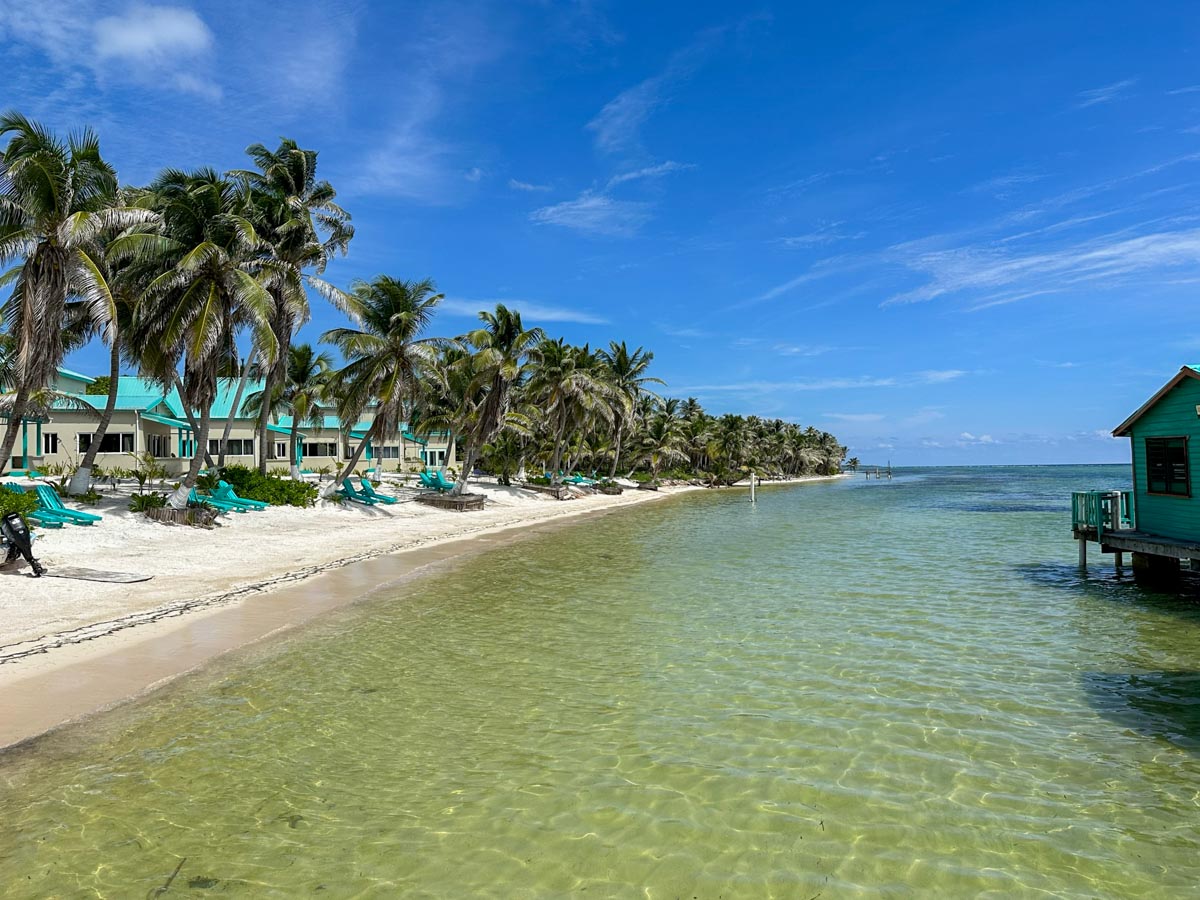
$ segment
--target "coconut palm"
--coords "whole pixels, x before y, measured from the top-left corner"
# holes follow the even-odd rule
[[[327,400],[333,374],[332,357],[328,353],[316,351],[312,345],[306,343],[289,347],[283,382],[275,395],[273,409],[268,409],[268,415],[274,410],[287,410],[291,418],[289,441],[290,476],[297,480],[300,476],[297,449],[300,425],[319,425],[322,420],[321,402]],[[268,394],[265,388],[246,397],[243,409],[252,413],[261,412],[261,407]]]
[[[197,478],[207,450],[211,411],[223,366],[236,357],[235,341],[240,329],[248,328],[252,339],[272,361],[277,347],[269,325],[274,305],[262,282],[275,273],[259,256],[261,244],[251,223],[240,213],[235,184],[209,168],[190,173],[174,170],[164,171],[150,187],[153,207],[163,216],[166,270],[148,286],[140,311],[138,330],[144,349],[143,366],[166,387],[178,383],[182,404],[190,417],[195,410],[195,452],[185,476],[168,502],[174,509],[184,508]],[[182,360],[183,378],[178,380],[177,369]]]
[[[600,349],[597,354],[607,367],[613,390],[614,405],[613,414],[614,433],[612,458],[609,477],[615,476],[619,463],[625,432],[631,425],[638,398],[647,393],[646,384],[664,384],[663,380],[645,375],[654,355],[640,347],[630,353],[625,342],[611,341],[608,350]]]
[[[511,388],[522,375],[525,359],[531,349],[546,338],[541,328],[524,329],[520,313],[498,303],[494,312],[482,311],[478,315],[484,326],[463,336],[460,340],[473,349],[470,358],[471,377],[466,389],[477,396],[478,408],[470,426],[459,431],[463,438],[465,454],[459,477],[451,493],[460,494],[464,489],[469,475],[484,446],[492,441],[511,418]]]
[[[33,394],[50,388],[65,353],[62,330],[68,296],[76,293],[86,304],[99,305],[105,302],[94,282],[95,263],[88,250],[99,230],[106,227],[120,227],[150,218],[145,211],[116,207],[118,182],[114,169],[101,157],[97,136],[85,129],[63,142],[40,125],[14,112],[0,116],[0,134],[10,138],[0,158],[0,263],[22,260],[2,278],[3,285],[12,285],[12,293],[4,308],[4,318],[16,342],[15,377],[8,424],[0,451],[0,473],[8,465],[23,416]]]
[[[649,464],[652,482],[656,482],[663,463],[679,461],[687,458],[684,449],[686,445],[683,427],[681,421],[664,413],[660,413],[652,419],[641,436],[640,457]]]
[[[257,169],[238,170],[229,174],[240,181],[247,215],[254,223],[266,251],[280,265],[276,276],[265,283],[275,302],[270,326],[279,350],[276,362],[265,369],[265,391],[273,394],[285,376],[289,362],[288,349],[297,330],[308,321],[310,313],[304,286],[306,282],[326,296],[338,292],[318,277],[336,252],[344,254],[354,233],[349,214],[335,203],[337,193],[328,181],[316,179],[317,151],[301,149],[294,140],[283,138],[274,152],[257,142],[246,149]],[[269,442],[265,440],[270,404],[261,405],[258,428],[260,473],[266,473]]]
[[[374,414],[370,427],[339,475],[325,491],[329,497],[354,469],[369,441],[397,432],[410,410],[415,397],[419,374],[433,365],[438,347],[446,342],[436,338],[422,337],[443,294],[438,293],[432,280],[406,281],[386,276],[379,276],[370,282],[356,281],[349,293],[335,300],[354,325],[332,329],[321,336],[321,341],[336,346],[348,362],[336,373],[335,388],[339,415],[343,423],[353,423],[369,410]]]
[[[603,364],[587,347],[573,347],[560,338],[542,340],[529,351],[531,371],[528,386],[528,398],[545,415],[545,430],[550,442],[550,467],[553,483],[560,484],[563,455],[567,448],[568,428],[573,423],[581,425],[590,415],[610,424],[613,416],[610,404],[613,391],[604,377]]]

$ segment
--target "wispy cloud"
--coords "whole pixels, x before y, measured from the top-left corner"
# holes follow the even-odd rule
[[[594,135],[596,148],[607,154],[620,154],[641,151],[640,129],[653,113],[670,101],[676,88],[690,77],[710,56],[720,40],[724,30],[719,28],[706,31],[689,45],[673,54],[664,70],[627,89],[608,102],[586,126]]]
[[[997,199],[1007,199],[1015,193],[1018,188],[1032,184],[1045,179],[1047,175],[1035,173],[1022,173],[1018,172],[993,177],[973,185],[967,189],[967,193],[983,193],[990,194]]]
[[[550,185],[543,185],[521,181],[511,177],[508,181],[508,187],[514,190],[526,192],[545,192],[551,190]]]
[[[1130,78],[1097,88],[1081,91],[1077,94],[1080,99],[1075,107],[1080,109],[1110,102],[1119,98],[1131,87],[1137,82],[1137,78]]]
[[[651,216],[651,204],[639,201],[615,199],[603,194],[584,192],[578,198],[534,210],[530,215],[531,220],[540,224],[558,225],[589,234],[616,237],[632,236]]]
[[[1170,96],[1188,94],[1200,92],[1200,85],[1192,85],[1166,91],[1166,95]]]
[[[850,423],[868,423],[881,421],[885,418],[883,414],[875,413],[824,413],[824,418]]]
[[[607,183],[608,191],[621,184],[642,179],[654,178],[674,172],[697,168],[694,164],[687,164],[669,161],[658,164],[644,167],[613,176]]]
[[[846,240],[856,240],[865,236],[865,232],[860,231],[847,233],[842,227],[847,223],[840,221],[836,221],[822,224],[811,231],[801,234],[779,238],[774,242],[788,248],[805,248],[825,245]]]
[[[906,255],[901,249],[899,259],[909,268],[927,277],[925,285],[892,296],[884,305],[924,302],[943,296],[965,294],[991,305],[1098,285],[1111,286],[1134,274],[1161,268],[1190,267],[1200,271],[1200,229],[1148,233],[1134,237],[1119,232],[1061,248],[1023,253],[993,246],[968,246]]]
[[[448,316],[476,319],[480,311],[494,309],[497,304],[502,304],[510,309],[520,312],[526,326],[535,325],[539,322],[562,322],[593,325],[607,324],[608,320],[600,316],[584,310],[510,298],[503,298],[487,300],[474,300],[459,298],[447,298],[438,305],[438,311]]]
[[[946,383],[969,374],[964,370],[926,370],[897,376],[873,376],[837,377],[780,381],[749,381],[691,385],[679,387],[678,391],[682,393],[720,392],[725,393],[775,393],[910,387]]]

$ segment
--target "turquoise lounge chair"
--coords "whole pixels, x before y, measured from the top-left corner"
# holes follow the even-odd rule
[[[376,491],[368,478],[364,477],[360,477],[360,482],[361,486],[360,493],[365,496],[387,505],[391,505],[400,502],[397,498],[382,494]]]
[[[31,515],[44,523],[49,527],[56,527],[52,523],[56,522],[60,524],[82,524],[52,509],[48,509],[39,496],[37,509]],[[5,489],[18,494],[27,494],[25,488],[13,482],[4,483]]]
[[[262,510],[267,508],[271,505],[266,502],[239,497],[232,486],[223,480],[219,480],[217,489],[212,492],[212,496],[220,500],[244,506],[253,510]]]
[[[436,486],[443,491],[450,491],[455,487],[455,483],[450,481],[446,480],[443,474],[440,470],[436,470],[432,475],[432,478]]]
[[[427,472],[421,472],[418,477],[422,485],[427,488],[442,494],[446,490],[436,481],[431,473]]]
[[[62,528],[68,521],[40,507],[33,512],[26,514],[25,519],[41,527],[51,529]],[[7,483],[0,488],[15,493],[25,493],[22,487],[13,483]]]
[[[76,524],[89,525],[101,521],[103,517],[99,515],[71,509],[64,505],[56,491],[50,485],[36,485],[35,490],[43,507],[62,518],[70,520]]]
[[[343,479],[342,486],[337,493],[350,501],[372,506],[376,505],[379,501],[374,498],[363,493],[355,488],[348,477]]]
[[[189,495],[189,503],[201,504],[205,504],[214,508],[222,512],[230,512],[245,513],[249,511],[247,507],[237,505],[209,495],[200,496],[193,487]]]

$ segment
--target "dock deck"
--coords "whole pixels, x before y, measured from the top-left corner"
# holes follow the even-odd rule
[[[1126,552],[1133,553],[1136,565],[1138,557],[1152,557],[1162,560],[1200,560],[1200,542],[1144,532],[1137,529],[1132,492],[1116,490],[1078,492],[1072,493],[1072,528],[1074,537],[1079,541],[1080,565],[1086,564],[1086,545],[1089,540],[1099,544],[1101,552],[1116,554],[1118,568],[1121,564],[1121,555]]]

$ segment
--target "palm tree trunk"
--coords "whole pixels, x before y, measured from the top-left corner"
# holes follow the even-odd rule
[[[198,435],[199,430],[196,418],[186,403],[183,402],[183,389],[178,374],[174,375],[175,386],[180,397],[180,404],[184,411],[185,417],[191,427],[193,435]],[[210,469],[214,467],[212,458],[207,449],[207,431],[203,443],[197,443],[197,452],[202,452],[205,463]]]
[[[473,470],[474,464],[478,456],[478,452],[474,443],[464,446],[464,461],[458,478],[453,488],[450,493],[454,496],[460,495],[464,492],[470,472]]]
[[[620,455],[622,447],[623,431],[623,422],[619,420],[616,430],[616,439],[613,459],[608,478],[610,479],[614,478],[618,468]]]
[[[186,508],[189,496],[196,483],[201,468],[208,454],[199,452],[201,447],[206,447],[210,428],[210,421],[211,407],[203,410],[199,419],[197,437],[197,450],[194,454],[187,473],[177,489],[172,493],[167,504],[173,509],[181,510]]]
[[[225,459],[227,451],[227,447],[234,421],[240,410],[242,399],[250,371],[255,361],[256,354],[253,350],[245,361],[243,367],[227,420],[224,426],[222,437],[220,442],[217,466],[223,469],[225,465]]]
[[[301,476],[299,466],[297,462],[297,449],[299,430],[299,418],[297,409],[292,409],[292,422],[289,439],[289,459],[290,475],[293,480],[299,480]]]
[[[260,412],[256,432],[260,447],[258,462],[259,471],[260,475],[266,475],[267,469],[269,441],[267,439],[267,425],[269,420],[272,404],[272,397],[276,379],[276,365],[270,365],[265,374]]]
[[[80,465],[72,476],[67,489],[68,494],[77,495],[85,493],[90,486],[92,468],[101,444],[113,417],[117,397],[120,373],[121,344],[118,336],[114,334],[110,349],[110,382],[106,405],[100,419],[96,430]]]
[[[352,474],[362,455],[368,443],[376,438],[378,427],[378,419],[376,419],[343,468],[330,484],[323,489],[321,496],[323,500],[332,497],[341,486],[342,481]]]
[[[17,435],[21,429],[21,423],[28,406],[28,400],[30,393],[28,386],[22,384],[17,390],[12,407],[10,407],[8,425],[2,447],[0,447],[0,475],[9,467]]]
[[[566,429],[567,419],[565,410],[561,415],[560,425],[557,430],[556,435],[552,465],[551,478],[551,484],[556,485],[561,484],[561,468],[564,449],[563,441]]]

